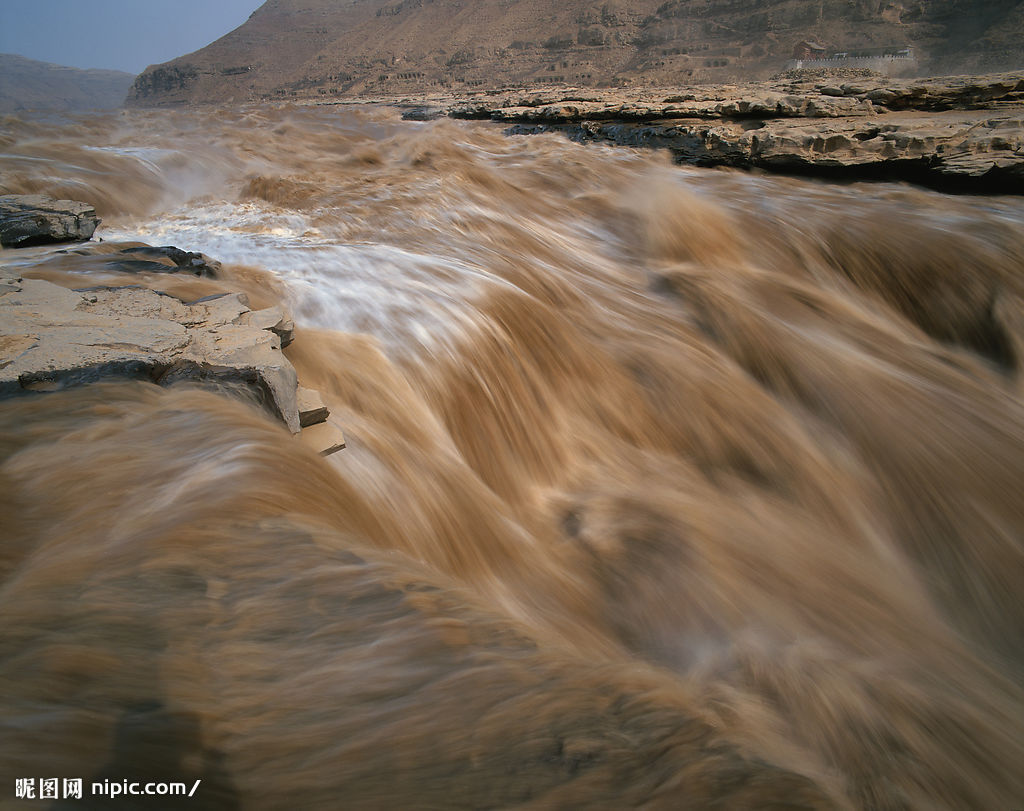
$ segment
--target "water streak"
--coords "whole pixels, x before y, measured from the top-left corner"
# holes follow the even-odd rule
[[[142,281],[185,296],[243,288],[257,301],[287,301],[300,327],[288,353],[304,384],[319,389],[346,430],[349,449],[326,460],[309,453],[245,398],[136,383],[111,384],[0,403],[0,748],[4,783],[32,774],[205,781],[189,808],[475,807],[996,808],[1021,804],[1024,754],[1024,414],[1020,378],[1024,336],[1024,205],[1014,198],[955,198],[895,185],[841,187],[760,176],[679,169],[660,153],[580,146],[554,136],[506,137],[488,124],[407,123],[385,108],[262,108],[212,112],[132,112],[73,121],[2,120],[0,192],[44,192],[94,202],[105,219],[98,238],[179,245],[226,262],[221,281],[150,277]],[[76,272],[52,249],[0,253],[0,261],[71,286],[140,281],[97,269]]]

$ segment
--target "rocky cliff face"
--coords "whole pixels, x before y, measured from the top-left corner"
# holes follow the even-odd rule
[[[113,109],[121,106],[133,82],[133,74],[109,70],[83,70],[33,60],[13,54],[0,54],[0,114],[30,109],[47,110],[68,110]]]
[[[585,86],[673,85],[763,77],[781,70],[801,40],[820,42],[828,55],[912,47],[920,72],[986,71],[1018,67],[1024,60],[1024,3],[1013,0],[902,0],[619,0],[604,2],[533,0],[268,0],[244,25],[200,51],[147,69],[136,81],[128,102],[141,107],[171,103],[388,94],[418,91],[565,84]]]

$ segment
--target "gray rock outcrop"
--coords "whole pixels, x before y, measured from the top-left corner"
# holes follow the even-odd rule
[[[45,195],[1,195],[0,200],[0,245],[13,248],[54,243],[90,240],[100,221],[93,207],[85,203],[66,200],[58,200]]]
[[[103,287],[75,291],[45,281],[23,278],[11,269],[0,268],[0,397],[27,390],[46,390],[120,377],[148,379],[162,385],[183,380],[202,382],[244,384],[256,392],[258,399],[296,434],[301,429],[295,370],[281,352],[281,338],[272,329],[286,320],[278,308],[252,312],[243,293],[218,295],[189,304],[169,295],[137,287]]]

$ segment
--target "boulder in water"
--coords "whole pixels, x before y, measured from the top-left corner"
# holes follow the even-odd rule
[[[4,247],[23,247],[53,243],[90,240],[100,221],[93,207],[85,203],[67,200],[58,200],[45,195],[1,195],[0,200],[0,244]]]
[[[165,273],[188,272],[197,276],[216,277],[221,269],[221,264],[202,253],[186,251],[172,246],[157,247],[146,245],[135,245],[121,249],[118,253],[131,257],[126,259],[110,258],[107,263],[116,269],[128,272],[148,272]]]
[[[297,393],[297,403],[299,412],[300,422],[303,428],[325,422],[329,415],[329,411],[324,404],[319,392],[299,386]]]
[[[219,278],[222,268],[221,263],[200,252],[183,250],[172,246],[154,246],[137,242],[117,243],[100,241],[81,244],[52,252],[38,259],[36,266],[42,269],[55,269],[83,274],[93,272],[111,274],[187,274],[207,278]]]

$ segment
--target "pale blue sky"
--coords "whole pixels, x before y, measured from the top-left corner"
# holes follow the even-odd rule
[[[139,73],[148,65],[166,61],[201,48],[242,24],[264,0],[33,0],[0,0],[0,53],[15,53],[32,59],[83,68],[104,68]]]

